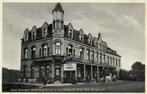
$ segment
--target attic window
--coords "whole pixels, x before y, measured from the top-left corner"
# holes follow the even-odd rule
[[[34,33],[33,31],[32,39],[35,39],[36,35],[35,31]]]
[[[45,28],[44,31],[44,36],[48,35],[47,34],[47,28]]]
[[[79,38],[82,42],[83,40],[83,35],[81,34],[80,33]]]
[[[25,39],[27,42],[28,38],[28,34],[25,34]]]
[[[69,37],[72,37],[72,32],[73,31],[69,30]]]

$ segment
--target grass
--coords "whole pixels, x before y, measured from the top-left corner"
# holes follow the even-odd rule
[[[3,90],[4,92],[15,91],[31,91],[35,92],[33,91],[48,92],[145,92],[145,82],[129,81],[116,81],[118,82],[104,83],[97,83],[81,84],[77,84],[65,86],[47,86],[39,85],[21,84],[8,83],[6,84],[3,83]],[[9,85],[9,89],[8,87]]]

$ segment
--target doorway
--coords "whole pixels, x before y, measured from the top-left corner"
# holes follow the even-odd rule
[[[55,68],[55,81],[60,81],[61,77],[60,79],[60,68]]]

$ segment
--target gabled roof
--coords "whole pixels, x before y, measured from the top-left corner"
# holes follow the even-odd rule
[[[52,12],[57,11],[55,12],[59,11],[64,13],[64,12],[60,3],[57,3],[55,6],[55,7]]]

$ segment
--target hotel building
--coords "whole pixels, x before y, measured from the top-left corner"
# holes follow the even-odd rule
[[[50,82],[62,82],[60,83],[70,82],[74,79],[77,82],[83,82],[87,80],[87,78],[90,82],[99,81],[99,79],[106,77],[108,75],[112,74],[112,76],[114,76],[118,77],[121,64],[120,62],[121,58],[121,56],[117,54],[117,52],[108,46],[108,45],[102,38],[101,34],[99,32],[96,38],[91,35],[91,33],[87,34],[86,35],[82,29],[78,30],[74,29],[74,28],[70,22],[67,26],[64,23],[64,14],[65,14],[60,3],[57,3],[52,11],[53,19],[51,24],[44,22],[42,26],[40,27],[33,26],[31,30],[27,29],[25,29],[23,37],[21,40],[21,73],[22,73],[21,77],[28,80],[33,79],[37,82],[40,82],[44,80],[42,79],[48,79],[52,81]]]

